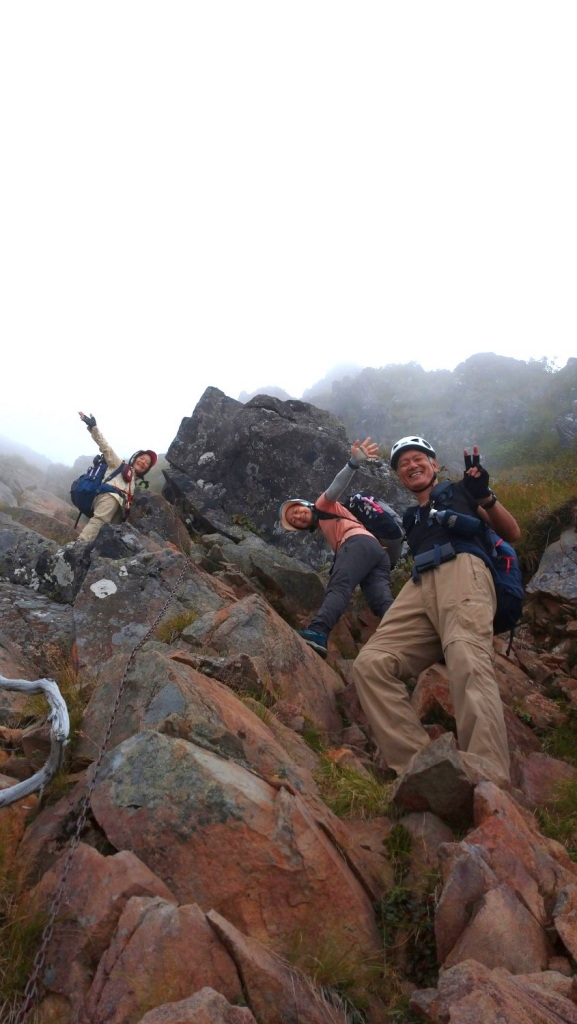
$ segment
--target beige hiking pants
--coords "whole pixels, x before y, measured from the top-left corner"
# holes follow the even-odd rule
[[[113,494],[105,492],[97,496],[94,502],[93,511],[93,515],[84,528],[77,539],[83,542],[88,542],[94,540],[98,535],[102,527],[106,523],[118,523],[122,521],[122,507]]]
[[[405,769],[412,756],[431,740],[412,707],[405,682],[444,656],[449,676],[460,749],[482,757],[508,779],[509,775],[509,757],[502,705],[493,667],[492,624],[497,602],[490,571],[480,558],[463,552],[453,560],[423,574],[419,584],[408,581],[381,622],[376,632],[361,651],[353,666],[353,673],[360,700],[387,765],[400,773]]]

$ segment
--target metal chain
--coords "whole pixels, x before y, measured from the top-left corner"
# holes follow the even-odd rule
[[[53,934],[56,920],[65,890],[74,854],[79,844],[81,835],[84,828],[91,800],[106,750],[118,712],[129,670],[137,653],[156,628],[172,601],[174,595],[189,567],[189,559],[185,564],[166,600],[147,632],[134,647],[129,656],[121,678],[115,702],[108,724],[104,738],[94,765],[91,779],[81,806],[75,830],[70,843],[59,883],[51,903],[47,921],[43,931],[41,943],[35,957],[31,974],[24,990],[23,1001],[14,1018],[14,1024],[22,1024],[29,1011],[39,1000],[38,980],[44,967],[47,950]]]

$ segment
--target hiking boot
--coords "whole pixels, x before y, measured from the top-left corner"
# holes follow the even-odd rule
[[[327,638],[324,634],[308,629],[296,630],[297,634],[303,639],[305,643],[318,653],[325,660],[327,656]]]

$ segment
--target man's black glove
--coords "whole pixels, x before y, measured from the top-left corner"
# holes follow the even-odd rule
[[[490,496],[492,492],[489,487],[489,473],[480,465],[480,456],[476,450],[472,456],[467,453],[464,455],[465,469],[463,480],[465,486],[469,494],[478,502]],[[479,475],[469,475],[467,471],[474,467],[479,471]]]
[[[92,413],[89,417],[83,413],[81,417],[90,432],[96,425],[96,420]]]

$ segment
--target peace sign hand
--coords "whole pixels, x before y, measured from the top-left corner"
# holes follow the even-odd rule
[[[464,453],[465,470],[463,480],[465,486],[470,495],[478,502],[491,495],[491,491],[489,487],[489,474],[481,465],[478,445],[473,445],[473,455],[469,454],[468,449],[464,449]]]

